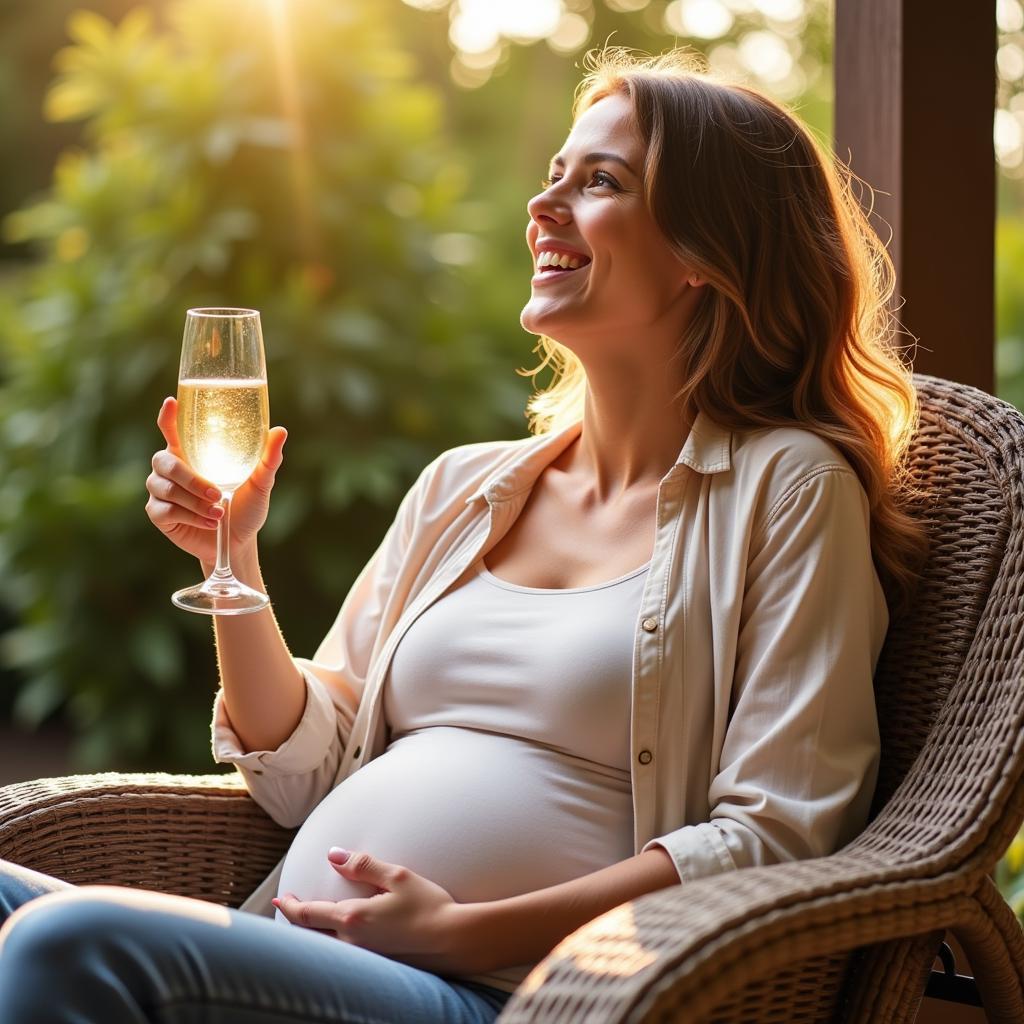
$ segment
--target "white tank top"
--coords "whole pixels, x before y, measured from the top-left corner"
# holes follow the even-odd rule
[[[563,590],[524,587],[496,577],[480,559],[466,579],[421,612],[396,647],[384,686],[384,714],[391,734],[387,749],[337,786],[310,814],[293,840],[283,867],[279,892],[294,891],[300,898],[336,900],[374,894],[369,886],[347,882],[326,862],[329,846],[338,845],[406,866],[445,888],[459,902],[491,901],[561,883],[633,856],[633,817],[630,770],[630,724],[632,657],[643,587],[650,563],[605,583]],[[508,991],[514,990],[534,965],[526,964],[487,974],[459,976]]]

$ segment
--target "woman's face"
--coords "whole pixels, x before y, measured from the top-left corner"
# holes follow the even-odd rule
[[[687,286],[687,269],[671,249],[644,201],[642,177],[644,146],[634,126],[630,101],[625,95],[613,94],[598,101],[578,117],[557,159],[552,161],[547,187],[529,201],[526,238],[533,257],[534,274],[531,283],[531,296],[521,314],[520,323],[527,332],[546,335],[582,354],[574,339],[590,345],[595,337],[606,337],[619,347],[637,344],[637,331],[654,328],[677,338],[697,290]],[[544,267],[546,250],[579,254],[581,266],[573,271]]]

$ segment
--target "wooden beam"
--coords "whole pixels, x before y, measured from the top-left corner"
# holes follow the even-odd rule
[[[916,370],[965,383],[995,393],[994,271],[996,176],[992,130],[996,90],[995,54],[996,48],[995,0],[935,4],[929,0],[835,0],[835,152],[876,191],[872,222],[883,241],[888,241],[898,277],[895,313],[906,330],[918,339],[914,362]],[[900,345],[913,345],[913,337],[899,336]],[[872,195],[865,187],[862,202],[869,206]]]
[[[996,175],[992,129],[997,84],[995,0],[937,4],[924,0],[835,0],[834,79],[835,92],[834,149],[875,190],[871,223],[887,244],[898,273],[894,309],[903,327],[918,339],[913,368],[995,393],[995,351],[994,290]],[[920,1024],[984,1020],[984,1012],[925,999],[919,1014]],[[973,973],[951,931],[945,937],[956,952],[959,971]],[[865,187],[861,198],[866,209],[872,204],[871,192]],[[913,344],[913,337],[899,336],[898,344]]]

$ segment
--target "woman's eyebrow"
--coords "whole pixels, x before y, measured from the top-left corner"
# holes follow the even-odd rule
[[[636,177],[637,174],[626,160],[622,157],[616,154],[608,152],[593,152],[586,154],[583,158],[584,164],[590,164],[603,161],[610,161],[618,163],[623,166]],[[550,166],[564,166],[565,162],[564,158],[557,154],[550,159]]]

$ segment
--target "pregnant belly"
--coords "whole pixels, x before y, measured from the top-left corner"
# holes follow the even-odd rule
[[[347,881],[328,864],[327,851],[333,845],[368,853],[386,862],[400,864],[444,887],[457,902],[489,901],[558,884],[633,855],[633,816],[629,774],[503,734],[456,727],[432,727],[407,733],[394,740],[385,752],[359,769],[331,791],[307,818],[293,840],[284,863],[278,893],[293,892],[301,899],[337,900],[375,895],[376,887]]]

